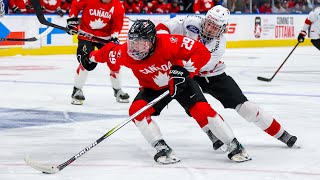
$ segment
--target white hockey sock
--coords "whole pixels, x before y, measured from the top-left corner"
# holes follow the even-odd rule
[[[246,101],[246,102],[236,107],[236,111],[245,119],[249,122],[252,122],[261,129],[270,135],[278,139],[282,134],[283,134],[284,130],[280,124],[268,113],[266,112],[255,103],[251,101]]]
[[[225,144],[228,144],[232,142],[232,141],[235,137],[232,130],[228,124],[223,120],[221,119],[219,115],[214,116],[216,117],[208,117],[208,124],[201,129],[205,132],[207,132],[209,128],[215,136]]]
[[[163,139],[162,133],[161,133],[159,128],[156,122],[152,121],[151,118],[152,117],[146,117],[141,121],[135,120],[135,123],[138,128],[144,137],[149,143],[153,148],[157,142],[162,139]],[[147,118],[150,118],[149,121],[151,120],[151,122],[149,124]]]
[[[118,72],[112,71],[110,71],[110,76],[111,84],[114,89],[121,89],[121,84],[119,70]]]
[[[83,68],[81,64],[80,63],[76,71],[74,83],[74,86],[79,89],[82,89],[87,79],[88,75],[88,71]]]

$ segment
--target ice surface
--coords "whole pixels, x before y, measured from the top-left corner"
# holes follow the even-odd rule
[[[175,101],[162,111],[161,116],[154,118],[160,127],[167,142],[181,159],[180,163],[169,165],[157,165],[152,158],[156,151],[147,143],[133,123],[128,124],[60,172],[52,175],[43,174],[27,166],[23,160],[27,154],[42,163],[57,164],[63,163],[127,118],[127,112],[130,104],[118,104],[113,96],[113,91],[110,86],[109,71],[105,64],[100,64],[95,71],[90,72],[87,82],[83,90],[86,97],[84,106],[75,106],[70,104],[75,71],[77,63],[74,55],[0,57],[0,180],[81,180],[85,179],[96,180],[177,180],[297,180],[320,180],[320,119],[320,53],[315,47],[298,47],[291,56],[272,82],[257,81],[257,75],[270,78],[294,47],[287,48],[235,49],[228,49],[223,59],[227,66],[226,72],[234,78],[248,98],[254,101],[275,117],[287,131],[297,136],[302,149],[289,149],[279,141],[267,135],[253,124],[248,123],[232,110],[225,110],[220,103],[209,96],[206,96],[211,105],[219,112],[230,125],[238,139],[246,148],[253,160],[245,163],[235,163],[228,160],[227,155],[213,151],[211,143],[194,120],[187,116],[182,108]],[[129,69],[123,68],[122,73],[123,90],[129,93],[132,101],[138,91],[137,81]]]

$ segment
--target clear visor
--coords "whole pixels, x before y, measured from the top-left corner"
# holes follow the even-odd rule
[[[225,25],[221,25],[223,26],[217,24],[213,21],[209,19],[206,19],[202,25],[202,35],[208,38],[210,38],[219,37],[225,30],[226,26]]]
[[[151,44],[148,40],[144,39],[134,39],[130,40],[130,38],[127,42],[128,50],[127,50],[130,57],[131,57],[136,60],[141,60],[145,58],[148,54],[151,46]]]

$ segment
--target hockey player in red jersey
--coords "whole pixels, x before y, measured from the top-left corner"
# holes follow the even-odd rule
[[[73,2],[69,14],[70,18],[67,21],[67,27],[70,29],[78,28],[78,25],[80,25],[80,30],[99,37],[112,40],[111,41],[119,43],[118,36],[121,30],[123,25],[124,15],[124,10],[122,5],[119,0],[78,0]],[[82,89],[84,85],[88,75],[88,71],[81,66],[80,62],[76,71],[74,87],[72,95],[72,99],[71,103],[77,105],[82,105],[85,98],[83,94]],[[117,102],[124,103],[129,103],[129,95],[121,90],[120,78],[119,69],[116,71],[110,71],[110,77],[112,86]],[[79,56],[79,52],[85,45],[89,53],[90,52],[93,51],[96,46],[99,49],[103,47],[103,44],[95,42],[88,38],[83,36],[78,36],[79,43],[78,41],[77,57]],[[89,70],[92,70],[96,67],[97,63],[92,63]],[[81,20],[77,17],[82,10],[82,16]]]
[[[228,158],[237,162],[241,162],[251,160],[243,147],[235,137],[231,129],[218,113],[208,104],[197,83],[192,79],[207,62],[210,58],[210,52],[202,44],[187,37],[178,35],[156,35],[155,25],[149,20],[137,20],[129,30],[127,43],[121,45],[115,44],[107,44],[99,50],[91,52],[89,56],[84,49],[80,58],[83,65],[86,69],[92,63],[96,62],[103,63],[107,62],[111,70],[117,70],[121,64],[130,68],[138,80],[141,87],[129,109],[129,115],[134,114],[148,103],[166,91],[169,90],[171,96],[167,96],[152,107],[141,114],[133,120],[140,131],[145,138],[157,151],[154,160],[161,164],[167,164],[179,162],[179,158],[174,155],[173,151],[166,143],[163,138],[159,128],[151,116],[159,115],[162,110],[172,99],[176,99],[186,111],[191,116],[195,119],[202,129],[209,129],[225,143],[229,145],[229,151]]]
[[[188,16],[183,19],[178,18],[174,18],[166,22],[160,23],[157,27],[158,33],[175,34],[184,35],[195,40],[197,40],[203,43],[211,53],[211,57],[208,63],[203,67],[201,69],[194,79],[198,82],[204,93],[208,93],[221,102],[225,108],[230,108],[235,109],[237,113],[249,122],[252,122],[266,133],[278,139],[284,143],[289,147],[291,147],[296,143],[297,137],[290,134],[285,130],[280,123],[267,112],[262,109],[259,105],[252,101],[248,100],[232,77],[224,73],[225,65],[221,60],[223,54],[224,54],[226,46],[226,39],[223,33],[225,32],[229,19],[230,13],[228,9],[218,4],[208,11],[204,18],[197,16]],[[213,143],[213,147],[215,150],[220,148],[223,144],[220,140],[213,135],[210,131],[206,132]]]

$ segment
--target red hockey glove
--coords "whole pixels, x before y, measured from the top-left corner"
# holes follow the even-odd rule
[[[172,66],[170,71],[169,74],[170,77],[169,82],[169,90],[171,97],[175,97],[184,90],[186,89],[186,79],[189,78],[189,72],[184,68],[180,66],[175,65],[173,66]]]
[[[299,33],[298,37],[298,41],[301,43],[304,42],[305,38],[306,34],[307,35],[306,31],[303,31],[303,30]]]
[[[78,60],[84,68],[88,71],[92,71],[97,65],[97,63],[93,62],[92,63],[89,59],[89,53],[88,53],[86,45],[82,45],[84,46],[78,48],[77,51],[77,58]]]

